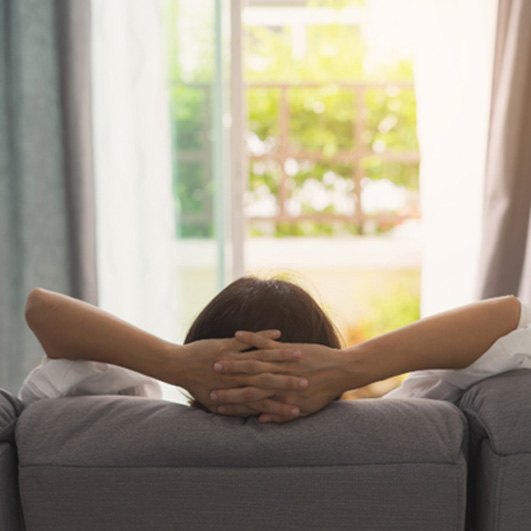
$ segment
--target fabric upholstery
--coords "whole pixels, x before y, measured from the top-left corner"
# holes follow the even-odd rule
[[[113,531],[118,529],[167,531],[181,529],[188,531],[227,530],[346,530],[463,531],[464,525],[465,471],[456,464],[403,464],[294,467],[189,467],[121,467],[116,469],[92,467],[24,467],[21,472],[25,518],[29,529],[33,531]]]
[[[18,416],[21,412],[23,408],[22,402],[13,396],[7,391],[0,389],[0,442],[9,442],[13,441],[14,430]]]
[[[382,529],[435,530],[464,529],[466,466],[463,450],[466,438],[466,421],[453,404],[424,400],[367,400],[350,403],[335,403],[316,415],[284,425],[262,425],[253,419],[226,418],[176,404],[134,397],[84,397],[41,401],[26,407],[15,430],[20,459],[20,481],[25,518],[29,529],[41,530],[188,529]]]
[[[18,531],[23,529],[21,508],[18,487],[17,460],[15,446],[9,443],[3,442],[0,445],[0,529],[8,531]]]
[[[333,466],[362,463],[389,463],[392,448],[392,463],[456,462],[460,454],[465,430],[464,418],[453,404],[424,400],[365,400],[361,402],[336,402],[316,415],[280,426],[260,423],[255,419],[228,418],[169,402],[133,397],[100,396],[44,400],[27,407],[17,426],[17,444],[22,465],[128,466],[137,464],[140,454],[143,463],[155,466],[222,466],[226,467],[259,466],[311,466],[316,463]]]
[[[18,483],[17,456],[14,444],[14,430],[17,418],[23,408],[21,402],[7,392],[0,389],[0,530],[17,531],[22,528],[22,520],[20,502],[18,491]]]
[[[470,501],[469,505],[470,523],[483,531],[510,531],[527,530],[531,528],[531,505],[528,500],[531,489],[531,370],[520,370],[502,374],[479,383],[469,389],[462,399],[460,405],[468,418],[470,429],[469,473],[470,477]]]

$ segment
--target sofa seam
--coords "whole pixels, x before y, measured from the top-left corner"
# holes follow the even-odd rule
[[[464,517],[464,522],[462,521],[456,520],[456,524],[455,527],[456,531],[459,531],[463,529],[461,525],[463,522],[466,528],[466,522],[467,516],[466,514],[468,502],[467,497],[468,464],[467,460],[463,458],[463,463],[458,468],[458,474],[455,478],[456,486],[455,490],[456,496],[456,507],[460,508]],[[465,486],[464,491],[464,495],[463,506],[460,505],[460,487],[463,483],[463,481]]]
[[[487,444],[492,452],[496,457],[497,464],[496,477],[495,486],[496,484],[495,497],[495,526],[494,531],[500,529],[500,523],[501,513],[500,509],[502,488],[502,484],[504,480],[504,465],[503,460],[500,455],[493,451],[492,446],[489,439]]]
[[[178,465],[145,465],[147,466],[127,465],[120,466],[112,465],[95,465],[91,464],[85,465],[57,464],[31,464],[19,465],[20,470],[27,468],[68,468],[91,469],[190,469],[195,469],[202,470],[206,469],[227,470],[233,470],[250,469],[255,470],[262,469],[266,470],[292,468],[307,468],[311,469],[326,468],[360,467],[377,466],[409,466],[413,465],[428,466],[449,466],[461,469],[462,463],[454,462],[390,462],[388,463],[332,464],[328,465],[286,465],[264,466],[200,466]]]

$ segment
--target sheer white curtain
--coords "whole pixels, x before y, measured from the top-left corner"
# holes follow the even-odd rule
[[[174,222],[171,169],[171,141],[164,44],[163,2],[159,0],[93,0],[94,140],[97,194],[98,268],[100,306],[139,326],[170,340],[177,340],[179,318],[175,266]]]
[[[476,295],[481,219],[484,191],[485,168],[497,4],[496,0],[420,0],[406,4],[410,9],[409,16],[416,18],[415,79],[418,108],[418,131],[422,164],[420,177],[423,218],[422,313],[426,315],[472,301]]]

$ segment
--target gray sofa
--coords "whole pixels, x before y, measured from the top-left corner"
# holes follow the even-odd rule
[[[362,530],[459,530],[468,529],[531,530],[531,403],[527,390],[531,388],[531,371],[516,371],[487,380],[469,389],[458,408],[452,404],[427,400],[368,400],[334,403],[315,415],[283,425],[261,425],[254,419],[226,418],[176,404],[142,398],[111,396],[69,398],[40,401],[22,410],[18,401],[4,392],[0,397],[0,530],[12,531],[21,529],[45,531],[186,530]]]

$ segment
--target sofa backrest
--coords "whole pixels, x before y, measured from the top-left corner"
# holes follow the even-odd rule
[[[173,403],[140,398],[100,396],[44,400],[26,407],[18,422],[16,436],[20,462],[20,486],[25,519],[30,530],[34,524],[40,530],[112,531],[119,529],[193,530],[220,529],[354,529],[461,530],[465,527],[466,465],[464,454],[467,428],[463,414],[452,404],[427,400],[368,400],[334,403],[315,415],[282,425],[262,425],[256,420],[224,417]]]

